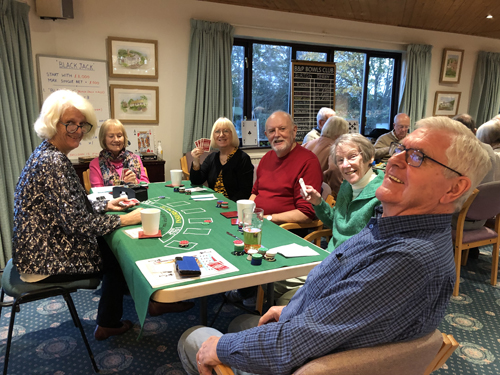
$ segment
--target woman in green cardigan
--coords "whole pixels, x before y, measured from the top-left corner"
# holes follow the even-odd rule
[[[312,204],[319,219],[328,227],[332,229],[332,237],[327,249],[330,252],[352,236],[360,232],[374,214],[374,210],[380,203],[375,194],[377,188],[382,184],[384,173],[378,170],[374,171],[371,167],[374,157],[374,147],[366,138],[359,134],[346,134],[339,137],[332,147],[331,152],[334,161],[340,170],[344,180],[339,190],[335,207],[331,207],[322,199],[320,193],[310,186],[306,186],[307,195],[303,197]]]

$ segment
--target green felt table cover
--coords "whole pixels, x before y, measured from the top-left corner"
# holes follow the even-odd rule
[[[237,225],[231,225],[231,221],[220,214],[221,212],[236,211],[236,203],[209,189],[202,192],[193,192],[191,196],[180,193],[174,192],[172,188],[166,187],[164,183],[149,183],[148,200],[139,205],[145,208],[152,207],[161,208],[160,229],[163,235],[162,240],[157,238],[143,239],[132,239],[123,232],[134,227],[125,227],[108,234],[105,238],[119,262],[133,299],[140,323],[142,328],[146,317],[150,296],[157,290],[177,287],[181,285],[200,283],[210,280],[275,269],[283,267],[322,261],[329,253],[315,246],[301,238],[271,222],[264,220],[262,231],[262,245],[268,249],[286,244],[297,243],[311,247],[318,252],[319,256],[286,258],[277,253],[275,262],[263,261],[261,266],[254,266],[248,261],[246,256],[232,256],[234,238],[228,235],[228,231],[243,240],[243,233],[239,232]],[[212,248],[232,264],[238,268],[239,272],[230,273],[168,285],[157,288],[152,288],[137,266],[136,261],[168,255],[180,254],[184,252],[201,250]],[[217,200],[201,201],[192,201],[192,196],[213,193],[218,198],[229,202],[229,209],[216,208]],[[184,240],[197,243],[196,247],[185,249],[164,247],[172,239],[177,241]],[[203,235],[183,234],[186,228],[210,229],[210,235]],[[201,223],[193,224],[188,223],[188,218],[209,218],[214,221],[207,226]],[[181,210],[190,209],[200,207],[206,211],[187,215],[180,213]],[[188,202],[191,204],[172,208],[168,205],[176,202]],[[191,185],[188,181],[183,181],[187,188]],[[158,199],[159,196],[165,196],[165,199]]]

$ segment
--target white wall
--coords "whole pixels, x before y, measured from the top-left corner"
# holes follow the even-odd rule
[[[27,0],[30,7],[30,21],[33,55],[41,54],[106,60],[106,37],[111,36],[150,39],[158,39],[159,80],[109,79],[110,84],[158,85],[160,89],[160,123],[155,129],[156,139],[161,140],[166,161],[166,170],[179,167],[179,159],[182,154],[185,94],[190,33],[190,19],[228,22],[236,27],[235,35],[269,39],[398,51],[406,51],[406,45],[412,43],[433,45],[431,80],[428,96],[427,116],[432,115],[434,96],[435,91],[457,91],[463,93],[458,112],[467,112],[477,52],[482,50],[500,53],[500,40],[437,32],[338,20],[333,19],[278,12],[189,0],[73,0],[75,18],[71,20],[41,20],[35,14],[35,0]],[[440,85],[439,78],[443,48],[457,48],[465,50],[461,83]]]

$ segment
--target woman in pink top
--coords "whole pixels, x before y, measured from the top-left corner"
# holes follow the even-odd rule
[[[89,167],[90,171],[90,179],[91,187],[111,186],[125,184],[137,184],[140,182],[150,182],[147,177],[140,157],[125,149],[128,144],[128,139],[126,131],[123,125],[119,120],[113,119],[108,119],[102,124],[99,134],[99,140],[100,144],[103,149],[100,153],[98,157],[92,160]]]

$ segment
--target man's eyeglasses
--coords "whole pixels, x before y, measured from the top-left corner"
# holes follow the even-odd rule
[[[60,123],[66,127],[66,129],[67,133],[71,134],[75,133],[80,127],[82,129],[82,133],[85,134],[89,133],[93,127],[93,125],[87,122],[83,122],[79,125],[72,122],[66,123],[61,123],[63,122]]]
[[[411,148],[407,148],[403,145],[398,143],[392,142],[389,149],[389,155],[391,156],[395,154],[397,155],[403,152],[406,152],[405,156],[405,160],[408,165],[419,168],[424,160],[424,159],[428,159],[456,173],[460,176],[464,176],[461,173],[451,168],[428,156],[419,150]]]
[[[227,135],[231,133],[232,132],[228,129],[217,129],[219,130],[215,130],[214,133],[218,135],[222,133],[222,134]]]

